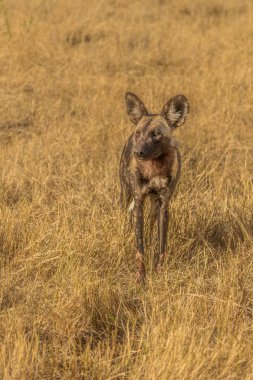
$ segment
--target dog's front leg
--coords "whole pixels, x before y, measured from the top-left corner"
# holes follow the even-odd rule
[[[167,200],[163,200],[161,203],[159,211],[158,219],[159,241],[159,253],[158,268],[158,272],[162,268],[166,254],[167,248],[167,239],[168,227],[169,219],[168,204]]]
[[[143,209],[144,199],[143,197],[139,197],[134,199],[134,206],[135,224],[136,222],[135,229],[136,245],[137,251],[136,255],[137,265],[137,282],[145,282],[145,277],[146,275],[144,261],[144,254],[143,233],[143,229],[144,231],[143,224],[144,224],[143,217]]]

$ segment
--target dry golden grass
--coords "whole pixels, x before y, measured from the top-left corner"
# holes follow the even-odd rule
[[[253,97],[252,74],[253,50],[253,8],[251,0],[177,1],[156,0],[127,2],[113,0],[92,2],[77,0],[48,1],[40,0],[0,0],[0,170],[1,174],[0,191],[0,379],[204,379],[253,379],[253,146]],[[183,172],[176,196],[171,205],[171,218],[169,236],[169,253],[164,271],[157,277],[151,271],[154,246],[147,248],[148,281],[145,290],[135,285],[134,235],[125,232],[126,216],[118,207],[119,188],[118,167],[121,150],[133,127],[127,120],[123,96],[126,90],[136,92],[154,112],[171,96],[181,92],[189,97],[192,111],[187,123],[176,133],[183,153]]]

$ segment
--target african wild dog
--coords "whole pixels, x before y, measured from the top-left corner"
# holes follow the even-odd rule
[[[120,163],[121,203],[130,206],[128,211],[134,212],[135,221],[136,225],[135,229],[137,252],[137,281],[145,281],[144,251],[143,236],[143,205],[145,197],[149,194],[151,201],[150,225],[152,229],[157,216],[159,243],[159,256],[157,256],[155,266],[158,270],[162,267],[166,253],[168,221],[168,203],[173,194],[180,176],[181,168],[181,156],[176,142],[172,135],[174,129],[184,123],[188,114],[190,109],[188,99],[183,95],[178,95],[168,100],[165,104],[160,114],[150,114],[140,99],[132,93],[127,92],[125,98],[127,110],[130,121],[136,125],[135,130],[129,138],[123,150]]]

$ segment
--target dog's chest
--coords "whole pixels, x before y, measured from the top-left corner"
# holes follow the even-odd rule
[[[156,160],[145,162],[140,165],[140,174],[142,179],[142,183],[143,191],[147,194],[157,194],[169,187],[171,175],[170,177],[170,171],[172,162],[171,157],[162,160]]]

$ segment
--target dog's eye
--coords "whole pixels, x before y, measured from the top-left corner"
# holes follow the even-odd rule
[[[159,130],[155,130],[153,133],[153,136],[156,137],[160,135],[160,134]]]

